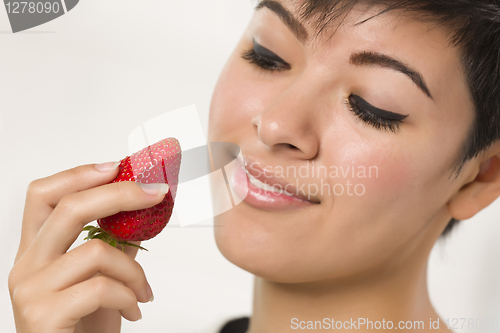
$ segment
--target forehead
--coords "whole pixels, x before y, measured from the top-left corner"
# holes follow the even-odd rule
[[[447,39],[453,32],[454,27],[444,25],[437,18],[433,19],[431,14],[409,9],[398,9],[392,8],[391,1],[343,0],[260,0],[258,4],[257,8],[271,7],[276,12],[283,12],[283,17],[290,16],[285,23],[294,30],[300,30],[304,28],[306,36],[300,36],[304,42],[310,42],[320,37],[325,38],[336,32],[337,29],[342,27],[362,25],[369,21],[412,21],[416,25],[420,25],[425,29],[429,29],[436,28]],[[442,40],[443,44],[448,44],[446,40]],[[298,34],[302,34],[301,30]]]

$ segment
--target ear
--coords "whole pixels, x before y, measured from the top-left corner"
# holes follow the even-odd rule
[[[448,210],[450,215],[457,220],[462,220],[469,219],[496,200],[500,195],[500,142],[495,143],[484,156],[475,171],[477,174],[473,181],[465,185],[452,197],[448,203]]]

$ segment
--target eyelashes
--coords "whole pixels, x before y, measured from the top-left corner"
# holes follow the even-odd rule
[[[359,96],[352,94],[345,101],[348,108],[361,120],[377,129],[390,131],[396,133],[399,131],[399,126],[408,115],[404,115],[380,109],[371,105]],[[243,52],[241,57],[248,62],[267,72],[282,71],[291,69],[291,65],[274,53],[268,49],[263,47],[254,40],[254,47]]]
[[[402,122],[409,115],[403,115],[383,110],[375,107],[371,105],[359,96],[351,94],[346,101],[346,103],[350,110],[363,121],[371,125],[377,129],[382,129],[390,131],[396,133],[399,131],[399,126]]]
[[[289,64],[274,53],[266,48],[254,41],[254,46],[251,50],[246,51],[242,54],[242,58],[264,70],[272,72],[276,71],[288,70],[292,68]]]

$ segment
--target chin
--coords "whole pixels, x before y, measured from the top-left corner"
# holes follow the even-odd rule
[[[238,218],[239,214],[235,214],[238,209],[235,208],[214,218],[215,231],[215,239],[219,250],[226,259],[235,265],[252,274],[270,280],[284,282],[289,279],[290,275],[286,268],[286,259],[278,257],[276,251],[272,246],[273,242],[269,239],[270,235],[266,235],[265,230],[259,230],[258,226],[254,225],[252,226]]]
[[[304,266],[303,258],[298,258],[295,252],[288,250],[289,246],[286,242],[283,242],[283,234],[273,232],[264,225],[252,222],[250,217],[245,219],[246,215],[239,214],[239,205],[237,207],[222,214],[214,218],[214,230],[216,243],[219,250],[226,259],[235,265],[248,272],[254,275],[270,281],[285,283],[296,283],[311,282],[319,279],[312,267]],[[316,266],[312,260],[308,263]]]

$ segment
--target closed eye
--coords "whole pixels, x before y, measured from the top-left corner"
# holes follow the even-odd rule
[[[250,63],[257,65],[261,69],[272,72],[273,71],[278,71],[287,70],[291,69],[291,65],[289,64],[273,52],[259,44],[254,40],[253,43],[254,45],[252,49],[246,51],[242,54],[242,58],[246,60]]]
[[[375,107],[371,105],[359,96],[351,94],[346,102],[351,111],[363,121],[369,124],[378,129],[382,129],[391,131],[395,133],[399,130],[399,127],[403,120],[409,116],[380,109]]]

